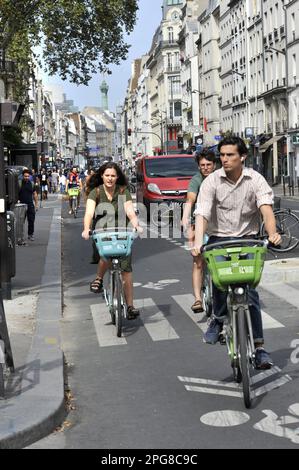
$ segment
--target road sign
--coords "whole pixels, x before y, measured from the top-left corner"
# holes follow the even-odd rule
[[[215,137],[214,135],[214,140],[219,141],[223,138],[222,137],[221,135],[216,135]]]

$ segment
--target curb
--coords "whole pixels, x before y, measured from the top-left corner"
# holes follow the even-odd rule
[[[61,203],[59,208],[55,208],[51,224],[43,277],[41,283],[41,291],[38,298],[37,306],[36,329],[26,363],[26,369],[23,374],[21,390],[20,395],[8,400],[0,401],[0,407],[1,418],[0,423],[0,449],[16,449],[23,448],[51,433],[63,420],[66,414],[64,399],[64,360],[61,348],[60,326],[62,303],[61,260]]]
[[[266,261],[265,264],[262,277],[262,282],[258,285],[262,286],[268,284],[273,284],[290,283],[299,282],[299,258],[289,258],[291,259],[286,259]]]

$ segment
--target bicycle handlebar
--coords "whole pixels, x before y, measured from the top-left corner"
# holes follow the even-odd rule
[[[249,239],[239,239],[237,240],[219,241],[219,242],[207,245],[203,245],[201,248],[201,253],[202,253],[215,249],[217,249],[229,247],[233,247],[254,246],[261,246],[268,247],[270,242],[266,239],[265,240]]]

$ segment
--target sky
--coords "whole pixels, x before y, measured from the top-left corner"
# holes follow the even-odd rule
[[[155,31],[159,25],[162,18],[162,0],[139,0],[139,10],[137,13],[137,21],[134,31],[127,38],[126,42],[131,45],[129,52],[128,59],[118,66],[111,66],[112,75],[106,76],[105,79],[109,86],[109,107],[110,111],[115,112],[116,106],[123,104],[128,83],[131,73],[131,65],[134,59],[138,58],[149,51]],[[59,84],[63,86],[68,99],[74,100],[74,104],[81,110],[86,106],[101,106],[101,94],[99,88],[103,77],[100,73],[93,77],[88,86],[77,86],[68,82],[55,77],[45,77],[46,82],[51,83]]]

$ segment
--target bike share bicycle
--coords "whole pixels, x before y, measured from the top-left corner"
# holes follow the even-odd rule
[[[268,245],[267,241],[247,239],[241,240],[225,241],[203,246],[201,250],[214,283],[220,290],[228,292],[227,303],[228,313],[224,321],[222,334],[224,338],[233,371],[233,376],[235,381],[242,384],[244,403],[246,407],[250,409],[253,396],[251,378],[256,367],[255,360],[255,348],[249,306],[249,289],[258,285],[261,278]]]
[[[68,189],[68,194],[70,202],[70,214],[71,212],[74,216],[75,219],[77,217],[78,209],[78,198],[80,194],[80,190],[79,186],[74,186]]]
[[[124,228],[117,228],[113,229],[98,229],[90,232],[98,250],[100,257],[101,257],[112,262],[111,263],[108,287],[104,291],[104,297],[111,316],[112,323],[116,328],[116,333],[117,337],[121,337],[122,333],[123,320],[128,318],[128,314],[123,285],[121,274],[121,259],[131,255],[132,246],[134,241],[138,236],[137,231]]]

